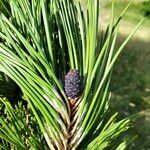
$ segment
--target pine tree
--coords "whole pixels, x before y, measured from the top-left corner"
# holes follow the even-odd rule
[[[87,12],[85,16],[79,0],[4,0],[0,0],[3,7],[0,17],[0,71],[4,73],[14,81],[20,88],[23,94],[22,100],[27,102],[25,106],[23,102],[14,106],[5,98],[1,98],[1,105],[3,109],[3,114],[0,120],[1,127],[0,132],[1,141],[0,146],[3,149],[13,149],[24,150],[28,149],[37,150],[76,150],[88,150],[117,149],[115,150],[125,149],[129,139],[121,136],[131,127],[131,120],[135,117],[128,117],[116,122],[117,112],[113,115],[109,114],[109,106],[108,102],[110,97],[109,87],[113,65],[124,47],[141,25],[142,20],[130,35],[125,40],[122,44],[119,49],[115,49],[115,45],[118,33],[118,30],[121,19],[129,6],[129,4],[115,22],[114,19],[114,2],[112,2],[112,12],[110,22],[107,29],[101,37],[100,47],[98,47],[98,41],[97,36],[98,32],[99,12],[99,0],[87,0]],[[71,99],[76,100],[72,103]]]

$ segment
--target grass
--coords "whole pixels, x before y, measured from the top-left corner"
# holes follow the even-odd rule
[[[133,3],[132,1],[132,5],[129,8],[124,17],[125,17],[126,21],[131,21],[129,22],[135,23],[137,24],[140,19],[144,17],[146,18],[145,19],[145,21],[143,25],[147,27],[149,27],[150,25],[150,19],[149,17],[145,17],[144,6],[145,6],[145,3],[149,4],[148,7],[150,2],[149,2],[146,0],[142,2]],[[129,3],[129,1],[123,1],[121,2],[116,0],[116,4],[115,4],[117,9],[115,9],[115,13],[117,17],[118,16],[126,5],[127,6]],[[109,2],[106,6],[106,9],[109,9],[111,5]]]
[[[112,77],[111,88],[112,93],[111,106],[114,111],[118,111],[121,114],[120,117],[121,118],[137,113],[142,115],[137,121],[135,127],[131,130],[129,134],[133,135],[137,135],[137,139],[131,144],[128,150],[138,149],[139,150],[150,150],[150,125],[149,127],[150,121],[150,66],[149,68],[150,60],[150,44],[147,39],[147,35],[136,38],[136,35],[134,38],[125,48],[121,56],[118,60],[115,66]],[[143,6],[143,2],[139,2],[135,3],[132,3],[125,15],[124,21],[131,22],[129,24],[133,26],[138,23],[141,18],[145,17],[145,21],[142,26],[143,30],[146,26],[146,30],[148,34],[150,32],[149,28],[150,24],[150,18],[144,16]],[[121,1],[123,2],[116,1],[116,6],[115,13],[117,17],[123,8],[130,2],[128,1]],[[125,37],[122,34],[118,39],[118,46]],[[109,13],[110,7],[110,3],[104,8],[108,14]]]
[[[135,127],[131,130],[130,134],[134,135],[138,135],[138,138],[131,145],[129,149],[129,150],[138,149],[148,150],[150,147],[150,135],[149,137],[150,129],[150,125],[149,127],[150,119],[150,71],[149,67],[150,61],[150,51],[149,46],[150,48],[150,43],[144,41],[140,39],[133,39],[125,48],[121,56],[118,60],[116,64],[113,72],[111,85],[112,97],[111,101],[110,101],[112,109],[115,111],[117,111],[121,114],[120,118],[131,115],[137,113],[141,114],[141,116],[137,121]],[[119,46],[120,41],[125,37],[120,36],[118,40],[118,44]]]
[[[128,150],[138,149],[139,150],[148,150],[150,147],[150,125],[149,127],[150,121],[150,66],[149,68],[150,60],[150,43],[145,41],[146,37],[136,37],[136,34],[134,38],[125,48],[123,52],[117,62],[113,71],[111,86],[112,97],[110,101],[111,107],[115,113],[116,110],[120,113],[120,118],[131,115],[137,113],[142,115],[139,117],[134,128],[131,129],[129,133],[131,135],[137,135],[137,139],[131,144]],[[143,7],[142,1],[137,3],[132,3],[125,15],[123,21],[130,22],[130,25],[134,26],[138,23],[141,18],[145,17],[145,21],[141,28],[146,28],[150,26],[150,19],[144,16],[144,12],[142,11]],[[123,2],[116,1],[116,5],[115,14],[117,19],[122,10],[130,1],[121,1]],[[117,46],[119,46],[121,42],[125,38],[123,32],[119,35]],[[110,10],[110,3],[104,9],[106,10],[106,14],[109,14]]]

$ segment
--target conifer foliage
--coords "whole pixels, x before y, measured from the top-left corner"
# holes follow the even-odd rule
[[[27,104],[19,103],[14,106],[5,98],[1,96],[1,105],[3,109],[3,114],[0,119],[0,136],[1,140],[0,147],[3,149],[8,149],[27,150],[25,149],[44,150],[101,150],[106,148],[119,150],[125,148],[128,141],[127,137],[118,138],[131,126],[130,120],[134,117],[126,118],[116,122],[117,112],[113,115],[109,114],[109,106],[108,102],[110,98],[109,86],[110,82],[112,69],[115,62],[124,47],[131,38],[142,23],[142,20],[129,36],[125,40],[119,48],[115,50],[115,45],[118,33],[118,30],[121,19],[129,6],[127,6],[117,20],[114,20],[114,0],[112,3],[112,11],[109,25],[103,35],[101,35],[101,42],[97,40],[100,5],[99,0],[87,0],[87,7],[84,13],[79,0],[0,0],[3,9],[0,13],[0,71],[4,73],[14,81],[20,88],[23,94],[22,100]],[[72,103],[70,101],[70,99],[76,100]]]

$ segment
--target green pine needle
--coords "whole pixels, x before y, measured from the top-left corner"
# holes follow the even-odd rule
[[[87,5],[86,14],[78,0],[55,0],[51,1],[45,0],[10,0],[0,1],[2,7],[0,15],[0,70],[14,81],[20,87],[28,106],[18,103],[15,108],[5,97],[1,98],[1,103],[4,108],[2,117],[0,120],[1,127],[0,132],[0,137],[2,140],[0,147],[6,149],[10,148],[21,149],[38,149],[65,150],[85,149],[92,150],[109,148],[114,145],[114,141],[117,143],[115,147],[118,149],[125,149],[129,140],[125,137],[123,142],[119,139],[131,126],[131,121],[134,117],[127,118],[117,121],[117,113],[110,116],[108,103],[111,96],[109,88],[113,66],[119,55],[125,46],[142,24],[143,19],[117,50],[115,46],[117,39],[120,22],[123,16],[130,4],[126,7],[115,22],[114,17],[115,2],[112,0],[112,9],[110,22],[106,30],[102,36],[100,48],[98,45],[99,42],[97,38],[98,32],[100,8],[100,0],[88,0]],[[72,69],[78,69],[83,81],[82,93],[77,99],[75,105],[71,104],[70,100],[66,95],[64,89],[64,79],[67,72]]]

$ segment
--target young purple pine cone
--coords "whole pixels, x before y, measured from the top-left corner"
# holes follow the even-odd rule
[[[74,99],[78,97],[81,91],[81,81],[79,73],[80,72],[76,69],[72,69],[74,70],[70,70],[65,77],[65,90],[66,94],[69,98]]]

